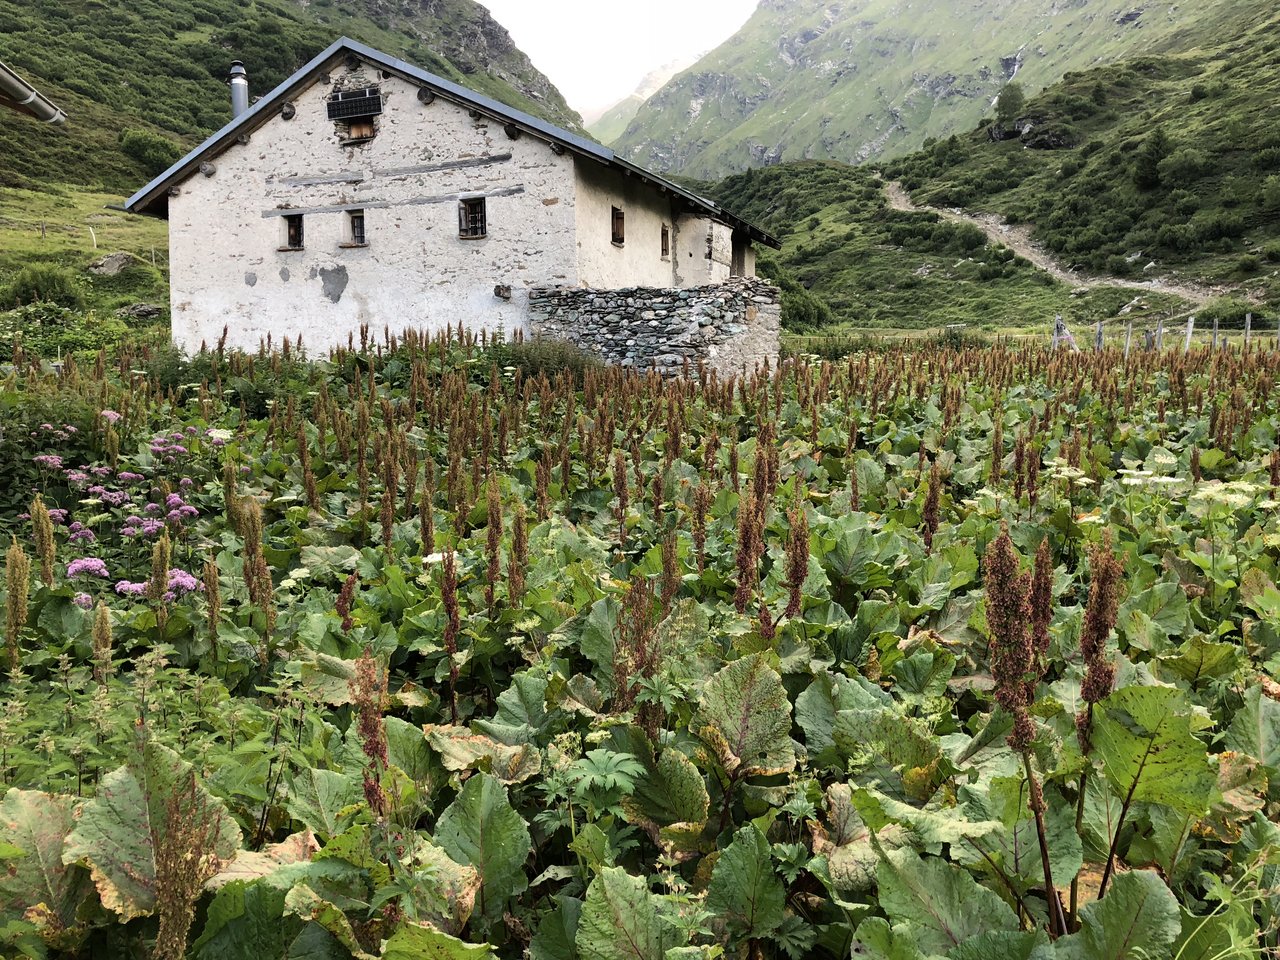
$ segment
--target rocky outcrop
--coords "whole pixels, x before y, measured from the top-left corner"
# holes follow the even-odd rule
[[[633,288],[614,290],[547,288],[531,291],[529,302],[530,329],[533,335],[568,341],[611,364],[656,370],[664,375],[677,375],[687,363],[693,369],[701,363],[725,376],[778,360],[781,309],[779,289],[762,280],[738,278],[717,285],[690,289]]]

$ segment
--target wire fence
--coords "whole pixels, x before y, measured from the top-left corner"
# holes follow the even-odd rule
[[[1076,351],[1112,349],[1122,349],[1126,355],[1139,350],[1254,349],[1280,350],[1280,323],[1246,314],[1242,326],[1225,327],[1217,319],[1199,324],[1195,315],[1172,318],[1100,321],[1091,326],[1071,328],[1059,317],[1041,332],[1027,331],[989,333],[959,325],[917,330],[876,330],[848,331],[830,334],[784,334],[784,347],[787,353],[826,356],[913,343],[998,344],[1042,343],[1050,348]]]

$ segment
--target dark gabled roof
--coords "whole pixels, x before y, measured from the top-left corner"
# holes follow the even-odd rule
[[[57,125],[64,123],[67,118],[63,111],[39,92],[4,63],[0,63],[0,107],[6,107],[39,120]]]
[[[617,156],[612,150],[586,138],[518,110],[344,36],[239,116],[127,200],[124,207],[131,212],[167,216],[168,189],[196,172],[201,163],[234,144],[240,135],[266,122],[285,101],[310,84],[312,77],[339,57],[354,55],[376,67],[428,88],[440,96],[480,112],[642,180],[675,195],[694,208],[749,234],[752,239],[779,249],[780,241],[707,199]]]

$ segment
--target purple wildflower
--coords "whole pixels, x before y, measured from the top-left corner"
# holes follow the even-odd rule
[[[108,578],[109,574],[105,563],[102,559],[94,557],[86,557],[74,560],[69,563],[67,569],[67,577],[74,579],[86,575]]]
[[[80,592],[73,597],[73,602],[82,609],[87,610],[91,609],[93,605],[93,599],[88,593]]]
[[[60,508],[55,508],[47,510],[51,519],[56,523],[66,524],[65,523],[69,514],[68,510]]]
[[[165,507],[171,509],[175,509],[184,505],[184,501],[180,494],[172,493],[166,497],[165,503]]]
[[[143,475],[136,473],[127,471],[123,471],[117,474],[117,479],[123,483],[132,483],[141,481],[145,479]]]
[[[202,584],[196,577],[185,571],[176,568],[169,571],[169,584],[171,591],[180,596],[202,589]]]
[[[160,504],[148,502],[143,509],[146,514],[155,514],[161,512]]]
[[[112,469],[106,466],[97,466],[90,468],[90,472],[97,477],[106,477],[111,475]]]
[[[187,489],[194,485],[194,481],[188,477],[182,477],[179,482],[179,486],[183,489]]]
[[[119,507],[128,503],[130,499],[129,494],[123,491],[107,491],[100,496],[103,502],[114,507]]]
[[[100,416],[108,422],[108,423],[113,425],[123,419],[122,414],[114,410],[108,409],[101,411]]]
[[[69,540],[73,542],[90,543],[96,542],[96,536],[93,531],[87,528],[83,528],[73,532],[69,535]]]
[[[64,462],[60,456],[48,454],[38,455],[32,459],[38,465],[53,470],[61,470]]]
[[[83,471],[77,470],[71,470],[69,469],[65,471],[65,477],[68,483],[75,485],[87,483],[89,479],[89,475]]]
[[[116,593],[120,595],[140,596],[145,594],[148,586],[147,582],[132,582],[123,580],[116,583],[115,588]]]

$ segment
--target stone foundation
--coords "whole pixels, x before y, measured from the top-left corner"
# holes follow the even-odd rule
[[[571,342],[609,363],[645,369],[655,369],[666,375],[679,373],[686,359],[695,368],[699,360],[722,375],[735,374],[764,363],[777,363],[781,312],[778,288],[760,279],[735,278],[718,285],[687,289],[628,288],[613,290],[542,288],[529,291],[529,322],[531,334]]]

